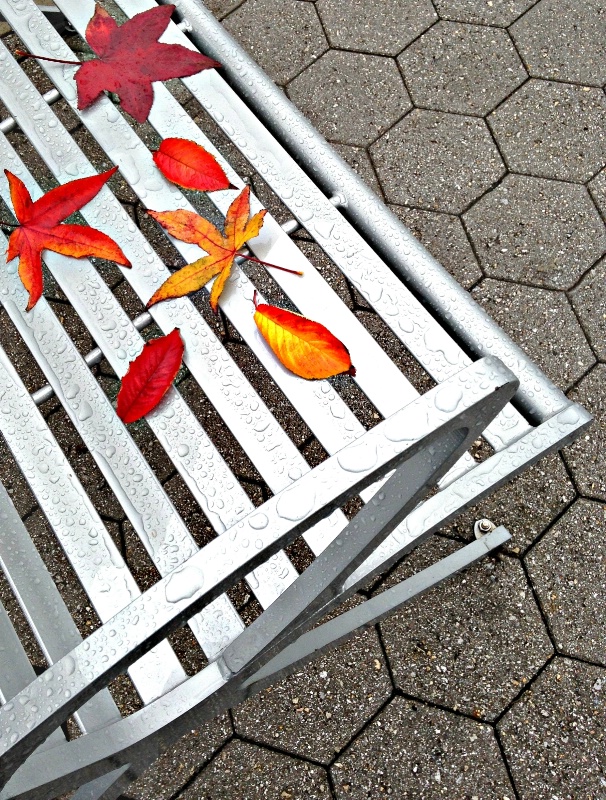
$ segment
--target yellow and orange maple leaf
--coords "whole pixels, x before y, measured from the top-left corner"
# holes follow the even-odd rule
[[[175,272],[160,286],[147,303],[147,308],[161,301],[186,295],[203,287],[214,277],[218,276],[211,289],[210,302],[213,311],[217,311],[219,298],[229,277],[234,260],[237,255],[242,255],[247,259],[263,265],[298,275],[302,273],[262,261],[250,255],[242,254],[238,252],[248,240],[255,238],[261,230],[266,210],[262,210],[250,217],[250,189],[246,186],[231,204],[226,214],[223,234],[209,221],[190,211],[180,210],[165,212],[148,212],[168,233],[181,241],[198,244],[208,254]]]

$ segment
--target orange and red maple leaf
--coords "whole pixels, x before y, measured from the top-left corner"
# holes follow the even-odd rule
[[[42,294],[43,282],[41,252],[47,250],[74,257],[95,256],[113,261],[126,267],[132,266],[121,249],[109,236],[91,227],[71,224],[61,224],[63,220],[92,200],[102,187],[116,171],[116,167],[104,173],[72,181],[55,188],[34,202],[24,183],[9,171],[5,170],[9,185],[12,203],[19,225],[11,234],[8,243],[7,262],[19,256],[19,276],[29,294],[28,311],[32,309]]]

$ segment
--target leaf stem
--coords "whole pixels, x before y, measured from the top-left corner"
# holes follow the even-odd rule
[[[14,51],[17,56],[20,56],[26,58],[34,58],[38,60],[43,60],[51,62],[77,66],[81,66],[83,62],[76,61],[72,61],[60,59],[56,59],[51,57],[36,55],[20,49],[17,49]]]
[[[7,222],[0,220],[0,226],[5,227],[16,228],[20,226],[17,224]]]
[[[246,255],[242,253],[238,253],[238,255],[245,259],[264,266],[271,268],[276,269],[295,275],[299,276],[303,276],[304,273],[302,271],[294,270],[273,264],[263,261],[252,256]]]

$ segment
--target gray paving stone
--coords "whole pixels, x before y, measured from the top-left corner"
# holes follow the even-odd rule
[[[579,499],[535,546],[525,559],[531,579],[540,599],[558,649],[568,654],[606,665],[606,584],[604,580],[604,554],[606,550],[606,510],[603,505],[594,501]]]
[[[488,278],[473,290],[474,297],[506,332],[512,337],[560,388],[566,389],[595,363],[595,357],[564,293],[495,280]]]
[[[354,50],[394,56],[438,19],[431,2],[426,0],[382,0],[379,14],[376,6],[364,0],[319,0],[316,5],[331,45],[341,49]]]
[[[221,19],[239,6],[242,5],[245,0],[206,0],[205,6],[219,19]]]
[[[429,210],[459,213],[494,184],[506,171],[484,121],[465,116],[415,109],[376,142],[370,150],[382,187],[389,202],[418,207]]]
[[[490,111],[526,79],[527,74],[506,31],[482,26],[440,21],[405,50],[398,60],[403,70],[407,86],[415,105],[438,110],[483,116]]]
[[[503,557],[499,560],[487,559],[406,606],[380,625],[396,686],[406,693],[486,720],[493,720],[517,694],[520,686],[528,682],[552,654],[553,649],[521,565],[517,559]],[[391,585],[457,550],[461,544],[435,537],[412,554],[384,584]]]
[[[523,553],[575,497],[576,493],[574,488],[559,454],[554,454],[537,463],[489,497],[485,499],[462,514],[446,528],[445,532],[459,536],[468,542],[474,538],[472,525],[481,518],[487,518],[498,525],[504,525],[512,535],[512,540],[504,545],[504,549],[515,554]]]
[[[601,0],[541,0],[512,26],[511,33],[530,72],[534,76],[600,86],[606,82],[606,8]]]
[[[301,2],[297,0],[283,0],[278,5],[272,0],[248,0],[222,22],[225,27],[251,55],[277,84],[285,84],[324,52],[328,46],[321,24],[313,4]]]
[[[161,756],[150,769],[128,788],[122,797],[134,800],[168,800],[188,782],[195,773],[218,749],[228,739],[232,732],[231,724],[227,715],[224,715],[187,734]]]
[[[570,398],[582,404],[595,418],[591,428],[579,439],[564,451],[564,458],[573,475],[576,484],[580,492],[590,497],[606,501],[606,401],[604,389],[606,385],[606,365],[598,364],[569,394]]]
[[[291,99],[329,140],[345,144],[365,146],[371,142],[382,132],[386,130],[412,107],[400,74],[394,60],[379,56],[330,50],[288,85],[288,94]]]
[[[606,97],[601,89],[533,79],[519,89],[487,118],[510,170],[541,177],[586,182],[606,164]]]
[[[269,800],[328,800],[330,793],[327,775],[322,768],[286,755],[281,755],[250,743],[234,740],[228,744],[184,791],[178,795],[179,800]]]
[[[451,215],[403,207],[394,205],[392,209],[402,221],[430,252],[464,287],[468,288],[483,276],[467,236],[458,217]]]
[[[434,4],[441,18],[471,23],[476,23],[499,26],[508,26],[519,16],[531,6],[535,0],[434,0]]]
[[[397,696],[340,758],[331,769],[337,797],[341,800],[380,800],[388,795],[406,800],[436,800],[440,798],[481,798],[485,800],[501,800],[514,797],[492,728],[487,725]]]
[[[583,798],[601,800],[604,796],[604,760],[606,720],[606,704],[603,699],[606,688],[606,671],[602,668],[557,657],[538,679],[505,716],[498,726],[501,741],[517,787],[522,800],[579,800]]]
[[[381,706],[390,695],[392,688],[376,632],[369,630],[353,639],[335,651],[308,665],[299,672],[257,695],[233,710],[234,727],[237,733],[261,743],[266,743],[297,755],[327,763],[351,740],[364,724]]]
[[[570,288],[606,250],[606,228],[584,186],[526,176],[508,174],[500,185],[482,197],[464,216],[465,225],[487,275],[549,288],[564,289]]]
[[[335,143],[333,146],[336,151],[373,190],[380,196],[382,196],[382,191],[371,161],[367,151],[363,148]]]
[[[585,332],[597,355],[600,360],[606,361],[606,259],[602,259],[584,278],[576,289],[570,293],[571,302],[584,327]]]
[[[603,169],[588,185],[589,191],[593,198],[604,219],[606,220],[606,169]]]

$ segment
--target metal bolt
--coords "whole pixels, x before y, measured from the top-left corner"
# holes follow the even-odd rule
[[[487,518],[483,518],[475,522],[474,527],[474,534],[476,539],[480,539],[481,537],[494,530],[495,530],[496,526]]]

